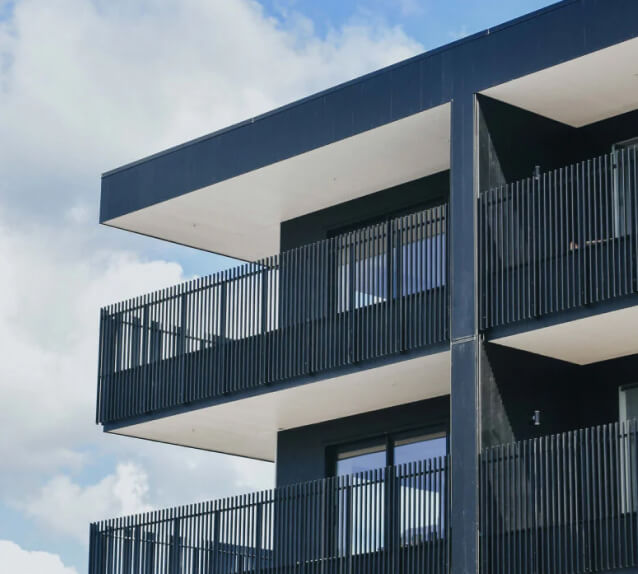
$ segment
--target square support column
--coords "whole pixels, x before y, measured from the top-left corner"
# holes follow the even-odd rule
[[[475,142],[475,95],[459,89],[452,105],[450,211],[450,270],[451,402],[450,447],[452,471],[451,478],[451,574],[477,574],[479,561],[478,550],[479,504],[478,464],[480,447],[478,353],[479,344],[476,310],[476,245]]]

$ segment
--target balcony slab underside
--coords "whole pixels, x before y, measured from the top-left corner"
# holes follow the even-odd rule
[[[102,221],[107,225],[250,261],[264,257],[279,250],[281,222],[429,175],[449,169],[450,105],[444,104],[269,165],[175,197]],[[108,192],[109,186],[124,185],[110,182],[110,174],[104,174],[103,195]],[[144,192],[137,181],[130,191],[133,196]]]
[[[638,103],[638,38],[629,40],[484,90],[482,93],[490,97],[574,127],[580,127],[625,113],[636,108]]]
[[[597,310],[586,308],[577,309],[570,312],[558,313],[535,323],[528,321],[512,327],[509,334],[505,334],[503,329],[496,330],[490,338],[491,342],[505,346],[581,365],[585,365],[630,355],[638,354],[638,297],[632,296],[598,306]]]
[[[289,384],[265,386],[241,398],[235,396],[222,399],[207,405],[187,405],[171,411],[122,423],[105,425],[105,430],[111,433],[270,461],[276,458],[277,431],[284,430],[449,394],[450,390],[450,351],[440,351],[410,358],[398,354],[391,363],[365,365],[372,368],[355,367],[346,374],[313,380],[293,381]]]

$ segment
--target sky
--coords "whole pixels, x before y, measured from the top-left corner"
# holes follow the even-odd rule
[[[226,496],[273,486],[274,466],[266,463],[104,434],[94,423],[99,307],[234,265],[232,260],[97,225],[102,172],[491,26],[550,4],[539,0],[263,0],[0,0],[0,572],[67,574],[87,572],[88,523],[105,518]]]

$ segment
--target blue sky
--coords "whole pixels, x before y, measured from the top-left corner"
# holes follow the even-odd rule
[[[318,33],[323,34],[346,23],[378,21],[390,26],[399,26],[411,37],[419,41],[426,49],[430,49],[547,6],[555,2],[531,0],[453,0],[446,1],[428,0],[378,0],[356,1],[324,0],[320,2],[314,2],[310,0],[266,0],[261,4],[273,15],[284,18],[292,12],[299,12],[312,21]]]
[[[539,0],[370,0],[366,2],[327,0],[265,0],[261,5],[247,0],[59,0],[0,0],[0,262],[0,349],[0,417],[3,439],[0,443],[0,564],[12,564],[13,571],[64,574],[86,571],[88,521],[103,517],[213,498],[272,485],[272,465],[101,434],[94,422],[97,319],[100,306],[232,265],[230,260],[97,225],[100,172],[212,131],[335,84],[550,4]]]

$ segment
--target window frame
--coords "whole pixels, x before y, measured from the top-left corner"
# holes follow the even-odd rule
[[[449,424],[438,424],[434,425],[416,426],[383,433],[372,433],[364,437],[355,438],[326,445],[326,477],[336,477],[339,455],[345,452],[351,452],[378,444],[384,443],[386,458],[385,467],[395,466],[395,450],[397,442],[409,437],[419,438],[417,437],[445,438],[445,453],[449,455]]]
[[[618,154],[621,150],[626,149],[638,148],[638,134],[637,136],[616,142],[612,145],[613,168],[613,209],[614,225],[613,236],[617,239],[621,238],[632,232],[630,218],[628,227],[625,213],[628,209],[631,210],[631,205],[627,205],[623,196],[627,191],[621,188],[620,174]]]

